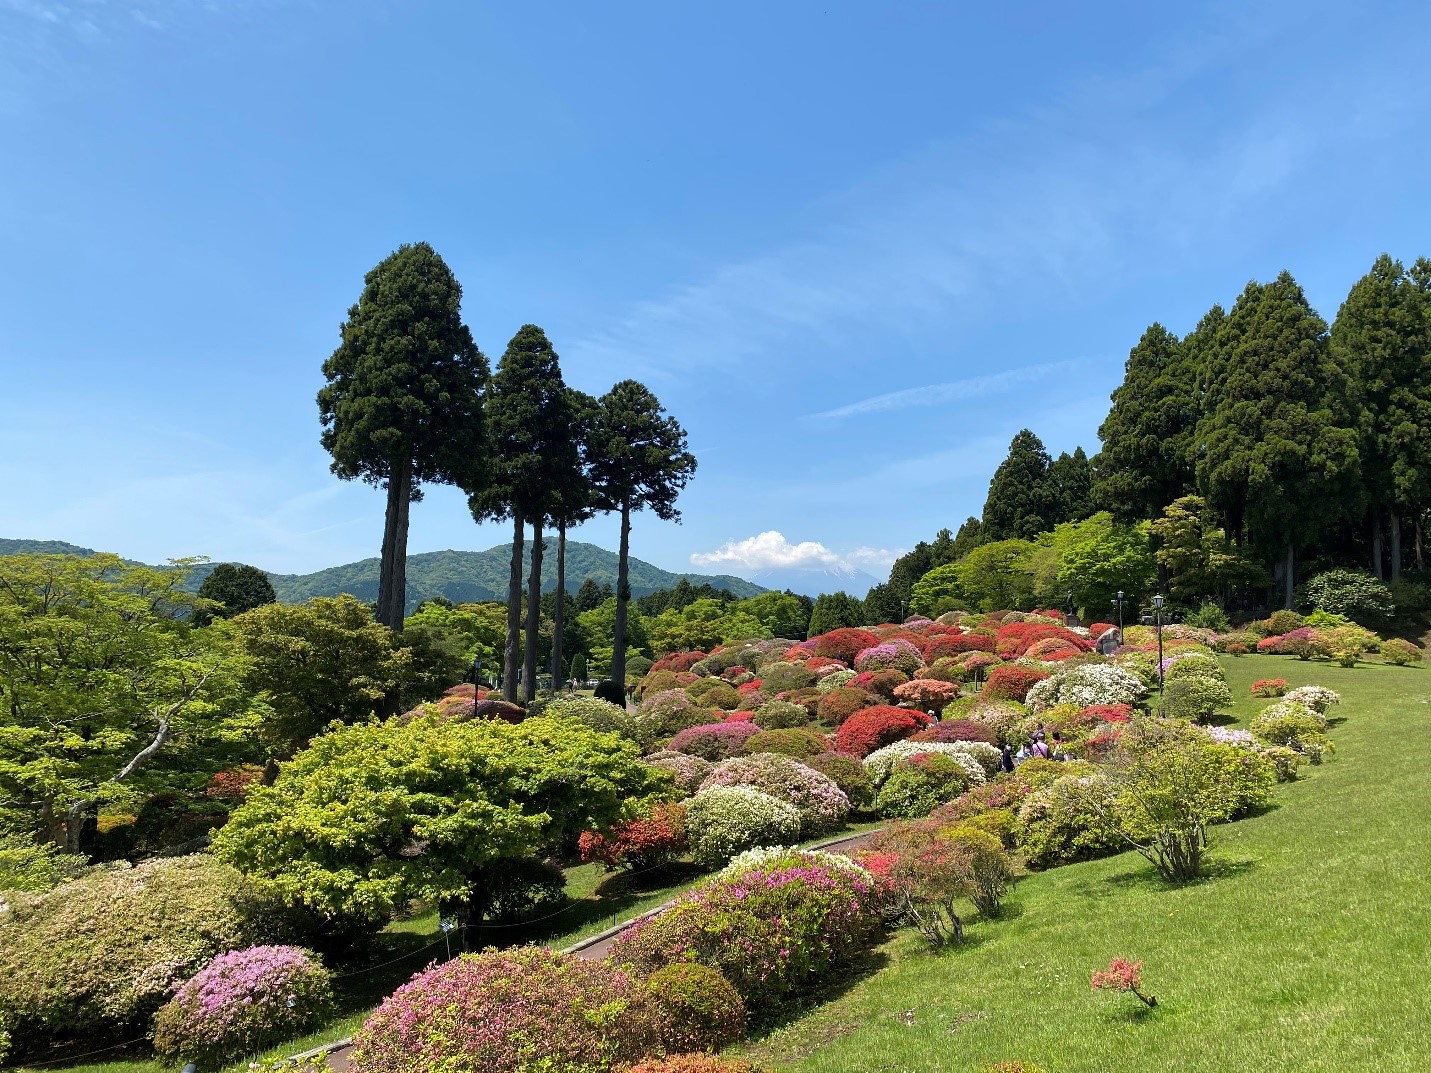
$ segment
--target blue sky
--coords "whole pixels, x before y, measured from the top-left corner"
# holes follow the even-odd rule
[[[313,399],[339,327],[367,269],[404,241],[431,241],[463,281],[467,323],[494,364],[520,324],[542,324],[560,352],[568,382],[597,394],[628,375],[645,381],[685,425],[700,463],[678,526],[637,517],[633,553],[667,568],[748,572],[764,565],[846,559],[881,577],[893,553],[979,512],[990,476],[1016,430],[1030,426],[1054,453],[1082,444],[1090,453],[1128,349],[1153,319],[1185,333],[1214,301],[1230,304],[1247,280],[1291,269],[1327,318],[1379,252],[1430,256],[1431,8],[1424,4],[918,4],[496,4],[410,0],[0,0],[0,488],[0,536],[63,539],[152,561],[194,553],[295,573],[377,554],[382,494],[329,476]],[[413,510],[409,551],[486,547],[508,539],[503,526],[474,527],[459,494],[437,487]],[[576,536],[614,548],[615,524],[598,518]]]

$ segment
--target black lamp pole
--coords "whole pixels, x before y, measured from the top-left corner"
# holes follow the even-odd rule
[[[1125,591],[1119,590],[1114,601],[1117,611],[1117,624],[1121,638],[1123,626],[1123,610],[1125,598]]]
[[[1155,612],[1155,626],[1157,635],[1158,653],[1158,676],[1160,696],[1159,701],[1159,710],[1161,714],[1163,707],[1163,695],[1165,684],[1165,678],[1163,664],[1163,648],[1162,625],[1161,617],[1165,602],[1164,597],[1160,594],[1153,596],[1153,604]]]

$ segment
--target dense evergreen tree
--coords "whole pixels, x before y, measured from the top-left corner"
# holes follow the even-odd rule
[[[953,546],[951,550],[952,557],[950,561],[956,562],[965,556],[982,542],[980,520],[970,515],[960,527],[954,538]]]
[[[868,591],[864,599],[865,625],[878,625],[902,621],[905,605],[895,592],[892,586],[885,582],[874,586]]]
[[[276,601],[276,594],[266,572],[246,564],[220,563],[205,577],[198,590],[198,597],[214,602],[212,606],[198,608],[195,613],[195,622],[202,625],[214,618],[228,618]]]
[[[987,542],[1010,539],[1030,539],[1039,533],[1050,530],[1057,524],[1060,510],[1059,494],[1050,474],[1050,459],[1042,441],[1027,428],[1019,432],[1011,442],[1008,455],[996,470],[991,481],[982,517],[983,537]]]
[[[1337,363],[1351,374],[1359,390],[1362,478],[1367,493],[1373,574],[1384,579],[1383,522],[1388,522],[1391,539],[1390,575],[1398,579],[1402,564],[1402,518],[1415,517],[1431,498],[1431,381],[1431,314],[1426,293],[1398,262],[1385,253],[1353,287],[1338,313],[1331,332],[1331,352]],[[1431,262],[1419,267],[1423,281],[1431,272]]]
[[[816,636],[838,628],[864,626],[866,617],[862,601],[841,591],[830,594],[821,594],[814,603],[809,623],[809,636]]]
[[[598,585],[594,579],[588,577],[583,581],[576,594],[576,607],[578,613],[590,611],[599,607],[614,595],[614,591],[609,584]]]
[[[1058,517],[1059,522],[1074,522],[1083,520],[1094,513],[1091,490],[1093,479],[1093,470],[1089,458],[1080,445],[1071,456],[1066,452],[1061,453],[1050,465],[1050,477],[1057,491],[1059,504]]]
[[[632,512],[648,508],[661,520],[680,521],[674,502],[696,469],[696,459],[687,449],[685,431],[676,420],[665,413],[655,395],[635,380],[620,381],[601,399],[591,432],[591,471],[598,509],[617,511],[621,516],[613,655],[609,677],[619,683],[624,681],[627,619],[630,590],[628,580],[630,521]]]
[[[928,543],[920,541],[907,553],[895,560],[891,567],[888,585],[894,598],[902,603],[907,603],[914,584],[934,566],[932,549]]]
[[[392,630],[400,630],[405,612],[405,570],[409,508],[427,482],[457,484],[472,493],[483,483],[482,393],[488,379],[489,367],[460,317],[461,287],[439,255],[426,242],[402,246],[367,274],[363,292],[341,329],[341,343],[322,368],[328,383],[318,392],[323,447],[333,456],[332,472],[345,481],[357,478],[386,489],[387,499],[376,618]]]
[[[1209,378],[1204,415],[1197,428],[1199,483],[1235,533],[1245,530],[1258,546],[1280,558],[1278,570],[1286,606],[1291,607],[1296,547],[1307,545],[1327,525],[1359,510],[1357,433],[1350,400],[1351,384],[1346,372],[1331,358],[1325,322],[1311,309],[1299,285],[1286,271],[1266,286],[1250,282],[1217,332],[1211,352],[1216,375]]]
[[[1128,355],[1123,382],[1112,394],[1112,406],[1098,433],[1103,446],[1098,458],[1094,497],[1098,505],[1123,521],[1148,519],[1193,485],[1192,438],[1197,419],[1197,380],[1189,366],[1188,353],[1171,332],[1154,322]]]

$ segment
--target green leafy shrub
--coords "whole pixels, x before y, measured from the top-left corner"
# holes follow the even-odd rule
[[[919,753],[895,763],[893,772],[881,785],[875,801],[876,812],[885,817],[908,818],[923,816],[963,793],[969,786],[969,771],[952,757],[935,753]]]
[[[1229,687],[1219,679],[1197,676],[1187,676],[1166,681],[1163,699],[1163,708],[1166,715],[1192,721],[1205,720],[1217,712],[1231,706],[1233,699]]]
[[[1105,777],[1072,774],[1056,778],[1027,796],[1018,809],[1015,836],[1018,849],[1031,867],[1041,868],[1095,858],[1128,848],[1121,837],[1106,821],[1115,793]],[[1018,774],[1023,776],[1026,768],[1038,761],[1027,761],[1020,766]],[[1057,761],[1041,761],[1063,767]]]
[[[1170,658],[1164,675],[1165,681],[1194,677],[1204,677],[1221,681],[1225,681],[1225,673],[1215,657],[1201,652],[1184,652]]]
[[[41,844],[26,835],[0,834],[0,891],[13,891],[38,893],[50,890],[64,882],[84,874],[88,869],[88,859],[76,854],[65,854],[49,843]]]
[[[670,1053],[714,1052],[744,1036],[747,1022],[745,1004],[732,984],[717,970],[705,965],[681,962],[662,966],[655,970],[646,981],[647,997],[655,1012],[662,1047]]]
[[[705,678],[686,688],[686,692],[691,698],[704,707],[730,711],[738,709],[741,705],[741,696],[733,686],[719,678]]]
[[[690,727],[710,723],[717,720],[714,709],[696,704],[682,689],[670,689],[644,697],[638,713],[646,738],[653,741],[668,738]]]
[[[1325,716],[1302,703],[1285,698],[1275,704],[1267,706],[1250,724],[1250,730],[1257,739],[1271,745],[1285,746],[1303,755],[1313,764],[1320,764],[1326,754],[1334,749],[1332,743],[1325,733],[1327,722]]]
[[[710,1054],[694,1053],[672,1055],[644,1060],[631,1066],[625,1073],[769,1073],[768,1069],[740,1059],[721,1058]]]
[[[1422,663],[1423,659],[1423,653],[1417,646],[1408,641],[1398,638],[1394,638],[1381,643],[1380,652],[1383,661],[1389,664],[1403,666]]]
[[[1209,600],[1200,605],[1195,610],[1184,617],[1184,624],[1195,627],[1223,631],[1227,630],[1230,625],[1226,615],[1216,602]]]
[[[692,856],[698,863],[711,867],[719,865],[743,850],[762,845],[782,845],[798,840],[801,828],[801,814],[789,803],[746,785],[708,787],[701,790],[687,802],[686,823]]]
[[[265,1044],[296,1035],[321,1021],[333,1010],[332,975],[306,951],[293,946],[259,946],[221,954],[183,985],[154,1018],[154,1051],[164,1058],[199,1058],[213,1060],[255,1052]]]
[[[806,726],[810,721],[810,713],[803,705],[780,700],[766,701],[755,710],[753,721],[757,726],[764,730],[786,729]]]
[[[1370,624],[1389,621],[1396,612],[1390,589],[1371,575],[1358,571],[1334,569],[1315,575],[1305,584],[1304,597],[1308,604],[1320,610],[1346,616],[1356,622]],[[1275,632],[1288,632],[1280,629]]]
[[[762,668],[759,676],[762,683],[762,692],[771,697],[783,692],[814,686],[816,682],[815,675],[801,663],[785,662],[774,662]]]
[[[1284,634],[1302,628],[1305,624],[1304,617],[1295,611],[1288,609],[1280,609],[1273,612],[1266,621],[1267,635]]]
[[[454,1073],[601,1073],[638,1059],[654,1048],[659,1032],[643,985],[611,962],[589,961],[534,945],[461,957],[421,973],[386,999],[354,1035],[352,1067],[365,1073],[427,1073],[438,1069]]]
[[[828,751],[829,744],[824,735],[805,726],[785,729],[763,730],[746,739],[745,748],[746,753],[775,753],[805,762]]]
[[[824,752],[816,756],[802,759],[803,763],[827,776],[846,794],[853,810],[864,812],[871,809],[874,799],[874,788],[869,773],[861,762],[845,754],[832,752]]]
[[[236,871],[207,857],[178,857],[97,871],[32,898],[12,900],[9,912],[0,916],[0,1022],[7,1023],[18,1045],[27,1047],[84,1030],[96,1034],[140,1023],[160,1007],[180,985],[217,954],[284,933],[287,921]]]
[[[649,746],[653,740],[650,735],[646,724],[635,714],[624,707],[596,697],[579,694],[565,694],[548,702],[542,712],[544,717],[575,720],[599,732],[616,734],[645,746]]]

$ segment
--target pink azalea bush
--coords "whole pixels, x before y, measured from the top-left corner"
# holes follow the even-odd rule
[[[1141,990],[1141,970],[1144,962],[1131,962],[1124,958],[1116,957],[1111,959],[1107,968],[1103,970],[1095,970],[1091,977],[1091,985],[1094,990],[1109,990],[1133,994],[1149,1007],[1156,1007],[1157,1001],[1156,997],[1145,995]]]
[[[681,731],[674,736],[666,747],[670,750],[696,756],[712,762],[723,760],[741,753],[747,739],[759,731],[760,727],[749,721],[730,721],[694,726]]]
[[[611,960],[650,973],[665,965],[686,962],[706,965],[722,972],[751,1009],[768,1008],[849,964],[878,940],[883,926],[879,898],[868,873],[847,860],[837,861],[830,855],[781,850],[756,852],[749,865],[740,859],[717,878],[680,896],[669,911],[640,921],[620,935],[612,950]]]
[[[154,1049],[166,1058],[215,1058],[254,1052],[265,1043],[292,1036],[314,1025],[332,1009],[331,974],[303,948],[268,944],[221,954],[181,987],[172,999],[158,1011],[154,1023]]]
[[[359,1073],[511,1073],[600,1073],[639,1059],[656,1047],[658,1026],[641,984],[612,962],[588,961],[540,947],[531,946],[463,956],[419,974],[384,1001],[355,1034],[350,1068]]]
[[[717,764],[702,785],[702,790],[715,787],[747,786],[793,805],[799,814],[802,837],[810,837],[840,827],[851,809],[849,799],[830,778],[787,756],[773,753],[760,753],[726,760]]]
[[[899,670],[908,675],[912,675],[924,665],[924,656],[918,646],[900,637],[890,641],[883,642],[860,651],[855,658],[854,665],[857,671],[863,672],[893,669]]]

